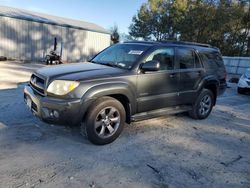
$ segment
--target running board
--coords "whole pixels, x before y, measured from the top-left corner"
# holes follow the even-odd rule
[[[192,108],[192,106],[184,105],[185,106],[181,106],[169,107],[156,110],[148,111],[149,112],[144,112],[136,114],[131,117],[131,121],[139,121],[154,118],[161,116],[168,115],[170,115],[185,112],[190,111]]]

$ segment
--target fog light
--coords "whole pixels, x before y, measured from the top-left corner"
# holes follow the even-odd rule
[[[50,117],[53,118],[59,118],[59,112],[55,110],[51,110],[50,113]]]
[[[46,108],[42,108],[43,117],[46,118],[59,118],[59,112],[56,110],[54,110]]]
[[[59,112],[55,110],[53,110],[53,114],[55,118],[59,118]]]

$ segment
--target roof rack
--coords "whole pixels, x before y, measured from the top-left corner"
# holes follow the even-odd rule
[[[180,41],[139,41],[133,40],[135,41],[131,40],[133,41],[127,41],[123,43],[134,43],[149,44],[170,44],[185,45],[190,45],[204,47],[214,47],[208,44],[198,43],[194,42]]]
[[[211,45],[207,44],[193,42],[181,41],[159,41],[160,43],[169,44],[173,44],[188,45],[192,45],[204,47],[213,47]]]

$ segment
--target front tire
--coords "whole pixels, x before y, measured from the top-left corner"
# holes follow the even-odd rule
[[[124,127],[126,114],[125,115],[125,110],[122,104],[117,100],[111,97],[103,97],[99,99],[98,99],[93,103],[89,109],[81,126],[81,131],[84,132],[90,142],[97,145],[101,145],[108,144],[112,142],[117,138],[118,138],[122,131]]]
[[[212,110],[214,103],[215,97],[211,90],[205,89],[203,89],[195,102],[192,109],[189,113],[190,117],[192,117],[194,119],[204,119],[208,117]]]

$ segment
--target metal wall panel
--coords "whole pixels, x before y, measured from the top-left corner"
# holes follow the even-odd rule
[[[247,69],[250,69],[250,57],[233,57],[223,56],[223,60],[226,67],[227,73],[230,74],[238,75],[239,76],[246,72]]]
[[[63,42],[63,55],[62,57],[63,61],[72,62],[76,62],[85,61],[93,55],[99,52],[110,45],[110,35],[108,34],[95,32],[72,28],[29,21],[5,17],[0,17],[0,56],[5,56],[9,58],[13,58],[21,60],[25,60],[38,61],[42,60],[53,48],[54,38],[57,37],[58,48],[58,52],[60,52],[61,45]]]

